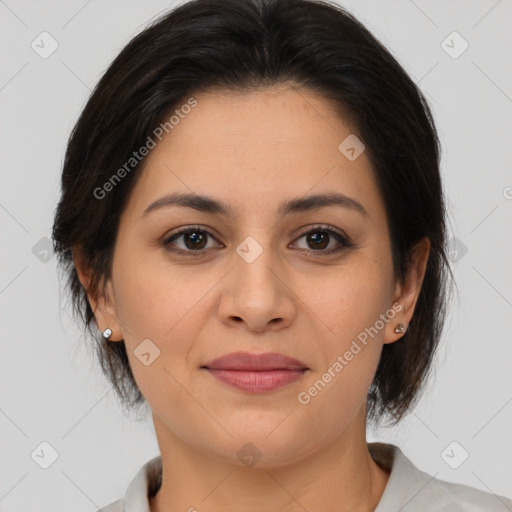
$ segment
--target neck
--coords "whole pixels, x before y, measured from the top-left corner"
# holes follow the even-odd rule
[[[155,428],[162,457],[162,485],[155,497],[150,500],[151,512],[201,511],[216,512],[231,510],[239,512],[273,512],[277,510],[288,512],[325,509],[340,512],[373,512],[377,506],[389,478],[389,473],[374,462],[368,450],[366,438],[364,407],[358,417],[337,440],[312,454],[287,465],[260,467],[256,464],[251,467],[240,466],[227,459],[200,451],[178,438],[154,415]]]

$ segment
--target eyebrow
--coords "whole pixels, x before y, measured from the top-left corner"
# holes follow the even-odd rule
[[[297,198],[285,201],[280,206],[277,213],[282,216],[292,213],[300,213],[304,212],[332,206],[341,207],[354,211],[368,218],[369,215],[361,203],[351,197],[338,193],[331,193],[327,194],[319,194]],[[233,212],[230,205],[222,202],[210,197],[189,193],[172,193],[164,196],[152,202],[144,211],[141,217],[148,215],[149,213],[166,207],[177,206],[191,208],[201,212],[212,214],[227,216],[232,216]]]

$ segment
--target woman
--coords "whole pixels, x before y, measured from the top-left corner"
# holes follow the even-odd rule
[[[122,497],[103,511],[283,511],[512,510],[512,500],[464,486],[440,481],[417,469],[395,445],[366,442],[366,424],[388,418],[397,423],[412,408],[426,379],[442,331],[450,271],[445,251],[445,208],[440,176],[438,137],[425,97],[386,49],[351,15],[335,5],[307,0],[196,0],[177,7],[134,38],[113,62],[94,91],[70,138],[64,163],[61,198],[54,223],[54,244],[69,280],[75,307],[96,339],[99,360],[123,403],[129,407],[149,404],[161,455],[144,464]]]

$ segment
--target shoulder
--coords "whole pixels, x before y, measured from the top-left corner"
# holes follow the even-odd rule
[[[381,466],[391,470],[389,479],[378,506],[375,512],[395,512],[399,510],[403,512],[416,512],[420,510],[434,510],[438,512],[512,512],[512,500],[506,497],[482,491],[466,485],[448,482],[437,478],[426,473],[417,468],[403,453],[397,446],[381,443],[373,443],[368,447],[375,461]]]
[[[156,493],[161,484],[162,472],[162,465],[161,456],[159,455],[144,464],[137,472],[129,484],[123,497],[111,503],[96,512],[125,512],[129,511],[146,512],[150,512],[149,498]]]
[[[489,511],[502,512],[512,512],[512,500],[505,497],[479,490],[470,486],[448,482],[430,477],[433,480],[425,487],[424,500],[425,504],[431,504],[436,506],[436,510],[450,512],[485,512]]]
[[[119,499],[103,507],[99,510],[96,512],[124,512],[124,504],[123,499]]]

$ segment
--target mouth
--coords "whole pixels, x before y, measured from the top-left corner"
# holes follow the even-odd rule
[[[252,354],[244,352],[236,352],[211,361],[201,367],[218,380],[232,387],[245,391],[255,393],[262,393],[271,391],[293,383],[300,379],[310,369],[303,363],[293,358],[276,353]]]
[[[209,373],[218,380],[230,386],[240,390],[255,393],[266,393],[293,383],[299,380],[307,370],[289,370],[285,369],[263,370],[252,371],[238,370],[226,370],[205,368]]]

